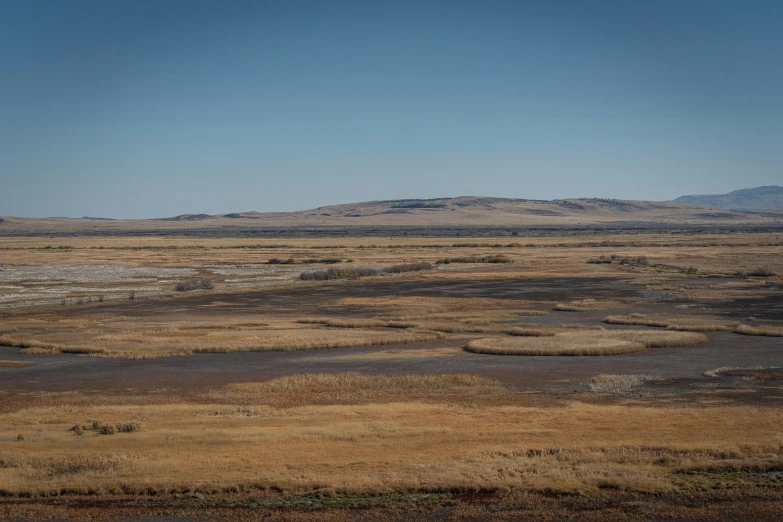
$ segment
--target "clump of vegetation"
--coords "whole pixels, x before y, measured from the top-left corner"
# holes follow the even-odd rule
[[[611,256],[602,255],[598,257],[592,258],[587,261],[588,264],[609,264],[616,263],[625,266],[646,266],[650,265],[648,258],[645,255],[633,257],[627,256],[620,256],[616,254],[612,254]]]
[[[550,337],[555,335],[556,333],[554,330],[541,328],[525,327],[514,327],[505,331],[508,335],[526,337]]]
[[[645,384],[649,381],[661,380],[659,376],[635,374],[625,375],[601,374],[590,379],[585,383],[591,392],[618,393],[626,393]]]
[[[118,433],[131,433],[139,431],[141,428],[141,424],[137,422],[113,423],[105,423],[98,421],[92,421],[89,426],[79,426],[77,425],[69,429],[78,435],[82,435],[84,431],[93,431],[99,434],[106,435],[112,435]]]
[[[779,337],[783,337],[783,326],[767,325],[763,325],[751,326],[742,324],[733,331],[736,333],[746,335],[764,336]]]
[[[646,256],[639,256],[635,257],[623,257],[619,262],[620,265],[633,266],[646,266],[650,264]]]
[[[200,279],[196,278],[182,281],[175,286],[175,290],[181,292],[190,291],[200,289],[205,290],[209,290],[214,288],[213,282],[209,279],[204,278]]]
[[[564,355],[568,356],[613,355],[640,352],[648,348],[663,347],[693,346],[708,342],[706,336],[700,334],[683,332],[630,330],[578,330],[571,332],[563,332],[548,336],[539,336],[497,337],[473,340],[467,344],[466,350],[477,353],[509,355]]]
[[[267,262],[267,264],[274,265],[290,264],[294,264],[295,262],[294,257],[290,257],[286,259],[276,258],[270,258]]]
[[[470,341],[465,347],[467,351],[484,354],[547,356],[584,356],[617,355],[645,351],[645,347],[643,343],[603,338],[596,336],[576,336],[556,335],[550,337],[489,338]]]
[[[601,255],[601,256],[589,259],[587,262],[589,264],[611,264],[614,260],[610,257],[605,255]]]
[[[634,313],[629,315],[625,315],[607,316],[603,321],[608,324],[635,325],[667,328],[665,329],[672,330],[698,332],[721,331],[731,331],[736,329],[740,326],[739,322],[728,320],[714,318],[709,316],[673,315],[649,315]]]
[[[776,275],[771,269],[767,268],[760,267],[746,272],[738,272],[737,274],[741,276],[750,277],[771,277]]]
[[[447,257],[436,262],[439,264],[464,263],[511,263],[512,261],[508,256],[500,254],[496,255],[478,256]]]
[[[323,257],[325,258],[313,259],[308,260],[309,263],[322,264],[338,264],[342,262],[342,259],[338,257]]]
[[[337,279],[354,279],[366,276],[374,276],[386,274],[392,274],[419,271],[432,269],[432,265],[427,262],[422,262],[418,263],[400,264],[381,268],[365,267],[335,267],[324,270],[301,272],[300,279],[304,281],[321,281]]]
[[[557,311],[579,312],[590,311],[595,311],[619,306],[620,303],[613,301],[607,301],[601,302],[591,298],[588,298],[580,300],[576,300],[566,303],[558,303],[552,308]]]

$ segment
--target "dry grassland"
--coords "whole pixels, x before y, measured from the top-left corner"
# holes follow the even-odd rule
[[[727,331],[745,335],[770,336],[783,336],[783,327],[775,324],[758,324],[754,326],[747,325],[737,321],[707,316],[691,315],[669,315],[659,314],[655,315],[637,314],[632,314],[625,316],[608,316],[603,321],[608,324],[633,325],[639,325],[655,327],[661,327],[672,330],[696,332]]]
[[[153,329],[123,329],[108,334],[100,325],[76,331],[67,329],[57,331],[53,328],[45,333],[29,338],[22,334],[0,336],[0,344],[25,348],[21,353],[34,354],[69,353],[95,356],[140,359],[188,355],[199,353],[220,353],[270,350],[283,351],[412,343],[440,338],[437,333],[418,330],[385,329],[381,330],[360,329],[337,331],[325,328],[288,327],[279,324],[276,328],[249,328],[236,331],[225,329],[206,330],[202,329],[190,330],[186,328],[164,327]]]
[[[762,324],[762,325],[751,326],[742,324],[734,330],[737,333],[746,335],[771,336],[779,337],[783,336],[783,326],[767,325]]]
[[[636,279],[649,278],[653,290],[662,284],[697,300],[713,300],[769,293],[763,285],[783,281],[782,275],[765,278],[741,277],[749,286],[737,286],[738,281],[713,280],[710,285],[689,285],[694,278],[752,273],[760,267],[783,275],[783,261],[778,253],[783,239],[775,233],[688,235],[656,234],[626,234],[583,236],[468,238],[386,238],[260,239],[137,237],[0,238],[0,281],[0,307],[66,303],[67,307],[102,300],[113,301],[128,299],[133,293],[138,298],[172,295],[178,282],[190,278],[209,279],[218,293],[295,284],[300,272],[323,267],[321,260],[342,260],[336,267],[372,267],[421,262],[433,263],[445,257],[481,257],[501,255],[510,258],[510,264],[449,265],[423,274],[391,277],[446,279],[469,277],[474,279],[556,277],[566,273],[573,277],[622,275]],[[649,258],[651,266],[588,265],[585,261],[603,255]],[[272,259],[293,259],[293,265],[269,265]],[[656,276],[665,276],[665,280],[654,283]]]
[[[497,337],[473,340],[467,344],[466,350],[477,353],[507,355],[584,356],[617,355],[644,351],[646,348],[659,347],[693,346],[706,343],[708,339],[704,335],[682,332],[627,330],[584,330],[564,331],[547,336],[548,331],[540,330],[543,335],[511,333],[517,337]],[[536,332],[534,329],[527,332]]]
[[[691,315],[670,315],[658,314],[654,315],[638,314],[632,314],[625,316],[609,316],[604,319],[604,322],[610,324],[633,325],[639,325],[655,327],[661,327],[674,330],[700,332],[721,331],[732,331],[740,326],[740,322],[707,316]]]
[[[294,310],[285,314],[272,305],[264,305],[252,313],[232,311],[212,312],[215,302],[197,310],[187,309],[187,300],[182,301],[183,312],[172,305],[173,311],[151,317],[104,314],[100,306],[87,307],[63,313],[55,307],[28,314],[21,309],[7,315],[0,338],[0,345],[19,347],[27,354],[67,353],[81,355],[143,359],[206,353],[275,350],[282,351],[414,343],[442,338],[448,333],[501,333],[509,330],[521,317],[546,313],[524,308],[532,303],[527,301],[494,299],[427,298],[423,297],[391,298],[348,298],[325,304],[321,310],[360,307],[362,316],[313,317],[300,315]]]
[[[608,310],[630,306],[630,304],[625,304],[618,301],[599,301],[595,299],[589,298],[588,299],[576,300],[566,303],[559,303],[555,305],[553,309],[557,311],[567,311],[580,312],[589,311]]]
[[[591,493],[606,488],[650,492],[693,491],[712,485],[710,477],[692,471],[711,469],[775,469],[783,464],[783,442],[780,437],[783,414],[776,408],[591,405],[577,402],[534,406],[490,380],[465,375],[377,376],[316,374],[289,377],[264,383],[239,384],[211,390],[196,396],[166,397],[164,402],[129,396],[120,402],[116,397],[74,394],[51,394],[7,401],[0,428],[0,487],[5,495],[142,494],[197,491],[206,493],[255,488],[280,488],[288,493],[315,491],[383,492],[395,490],[506,489]],[[102,423],[140,423],[140,431],[105,436],[87,429],[79,435],[68,429],[97,419]],[[616,378],[600,377],[597,383]]]
[[[278,240],[146,237],[100,238],[0,238],[0,327],[0,344],[17,347],[27,354],[61,352],[103,357],[150,358],[210,352],[392,346],[365,353],[347,349],[339,355],[366,373],[420,370],[418,357],[438,358],[431,368],[454,369],[457,359],[496,365],[487,374],[514,384],[511,367],[525,360],[488,357],[485,353],[544,355],[606,355],[641,352],[658,347],[698,346],[708,341],[699,331],[732,331],[752,335],[781,335],[779,323],[688,313],[609,316],[606,323],[655,326],[665,329],[618,329],[578,323],[603,317],[585,312],[641,305],[637,310],[657,310],[656,300],[638,298],[637,290],[657,290],[675,298],[709,300],[774,298],[783,277],[738,277],[735,273],[764,267],[783,275],[779,234],[674,235],[628,234],[565,237],[284,239]],[[660,385],[652,370],[621,368],[585,381],[593,372],[579,374],[576,393],[565,396],[506,386],[492,379],[465,374],[412,375],[308,374],[201,389],[75,391],[66,393],[29,393],[0,386],[0,495],[31,498],[82,495],[95,499],[199,493],[219,498],[245,491],[274,495],[466,491],[596,496],[645,493],[693,495],[718,488],[781,487],[783,415],[768,371],[720,368],[697,384],[714,387],[747,378],[766,384],[763,400],[743,405],[712,393],[664,399],[662,393],[679,394],[675,385],[658,395],[642,393]],[[339,267],[379,266],[500,255],[509,257],[511,264],[453,264],[430,271],[324,283],[295,282],[300,271],[325,267],[319,260],[340,259]],[[210,279],[215,289],[162,298],[184,278]],[[591,258],[608,255],[649,258],[648,265],[587,264]],[[331,371],[316,364],[327,353],[315,351],[301,358],[310,371]],[[497,298],[473,297],[476,282],[496,285]],[[14,361],[0,361],[1,373],[37,371]],[[427,283],[449,283],[451,295],[424,288]],[[74,300],[100,295],[107,300],[77,305]],[[267,265],[271,258],[295,260],[291,265]],[[435,339],[444,341],[419,347],[403,345]],[[556,298],[540,290],[556,287]]]
[[[613,374],[601,374],[590,379],[585,383],[591,391],[598,393],[627,393],[648,383],[646,382],[660,380],[660,377],[650,375],[640,374],[619,375]]]

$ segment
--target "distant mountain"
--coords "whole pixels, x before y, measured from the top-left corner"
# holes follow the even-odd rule
[[[688,195],[677,198],[673,202],[678,203],[689,204],[726,210],[743,210],[750,211],[783,209],[783,186],[763,186],[755,188],[737,190],[726,194],[710,195]]]
[[[168,218],[125,220],[65,219],[42,219],[5,216],[0,225],[0,234],[111,234],[176,232],[213,230],[225,234],[268,228],[291,229],[328,229],[332,227],[496,227],[601,226],[609,224],[645,224],[692,225],[696,224],[713,225],[783,225],[783,204],[777,211],[753,212],[719,209],[716,204],[710,208],[677,202],[639,201],[596,198],[564,199],[551,201],[473,196],[450,198],[390,200],[347,203],[289,212],[238,212],[214,215],[204,214],[184,214]]]

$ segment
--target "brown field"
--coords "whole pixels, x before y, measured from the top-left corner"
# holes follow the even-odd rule
[[[0,237],[0,519],[255,519],[308,520],[431,519],[650,520],[777,519],[783,499],[783,342],[783,276],[743,275],[761,267],[782,275],[781,233],[629,233],[478,237],[325,237],[321,238],[153,237]],[[420,262],[435,264],[431,270],[326,281],[300,281],[299,272],[330,267],[381,267]],[[444,258],[488,259],[507,255],[511,263],[434,263]],[[213,288],[178,292],[175,286],[186,280],[208,280]],[[587,263],[601,256],[648,260],[644,263]]]

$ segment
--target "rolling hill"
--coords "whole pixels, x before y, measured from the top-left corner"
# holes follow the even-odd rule
[[[783,209],[783,186],[763,186],[755,188],[737,190],[725,194],[709,195],[688,195],[677,198],[673,202],[726,210],[739,210],[750,211]]]
[[[0,235],[41,234],[122,234],[134,232],[146,234],[163,233],[191,233],[195,231],[230,233],[234,231],[260,231],[264,229],[314,229],[334,227],[540,227],[551,226],[574,227],[638,224],[695,225],[783,225],[783,212],[750,212],[715,210],[684,203],[619,200],[591,198],[554,200],[550,201],[470,196],[453,198],[379,201],[334,205],[293,212],[244,212],[215,215],[189,214],[165,218],[128,220],[4,217],[0,222]]]

